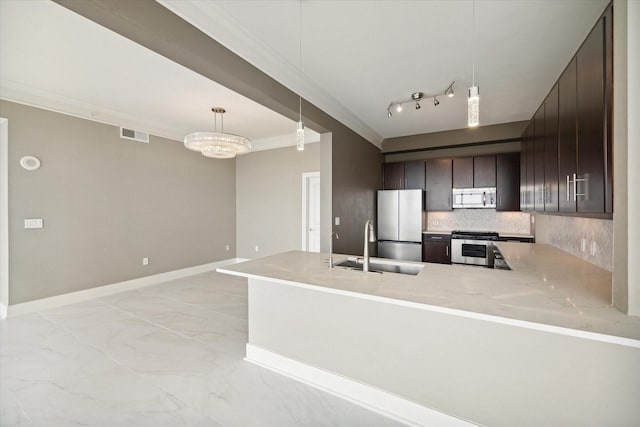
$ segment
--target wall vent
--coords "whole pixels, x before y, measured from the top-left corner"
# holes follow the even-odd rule
[[[120,127],[120,138],[127,139],[145,143],[149,143],[149,133],[134,130]]]

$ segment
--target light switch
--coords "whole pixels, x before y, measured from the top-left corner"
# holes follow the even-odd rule
[[[339,226],[340,224],[340,217],[335,217],[335,221],[334,221],[336,226]]]
[[[24,228],[27,229],[36,229],[43,228],[43,219],[24,219]]]

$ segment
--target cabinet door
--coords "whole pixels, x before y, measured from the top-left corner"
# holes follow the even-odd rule
[[[452,160],[450,159],[431,159],[426,161],[426,211],[432,211],[452,210],[451,198],[452,194]]]
[[[527,157],[526,148],[527,141],[526,139],[527,135],[526,128],[521,137],[520,165],[520,210],[525,211],[526,209],[526,165],[526,161]]]
[[[577,81],[577,175],[579,180],[585,180],[577,182],[577,211],[582,212],[605,212],[604,193],[605,186],[604,169],[606,157],[604,139],[605,102],[604,97],[604,27],[602,19],[593,29],[581,47],[576,55]]]
[[[534,207],[535,184],[534,177],[534,127],[535,123],[532,119],[527,128],[526,148],[527,152],[526,156],[527,164],[527,168],[526,172],[527,176],[526,181],[526,211],[532,211]]]
[[[534,211],[544,211],[544,141],[544,103],[536,113],[534,117],[534,201]]]
[[[404,189],[418,189],[425,190],[425,161],[412,161],[410,162],[404,162]]]
[[[558,211],[558,87],[556,84],[549,94],[544,104],[545,121],[544,156],[544,175],[545,179],[544,190],[544,207],[545,211]]]
[[[576,60],[574,57],[561,76],[558,83],[558,173],[559,210],[562,212],[576,212],[576,204],[573,198],[573,187],[569,182],[576,171],[576,141],[577,137],[576,128],[576,113],[577,109],[576,100]]]
[[[404,189],[404,163],[384,163],[383,166],[383,189],[391,190]]]
[[[430,236],[430,235],[423,240],[423,262],[447,264],[451,264],[450,249],[450,241],[449,236]]]
[[[488,156],[474,157],[473,160],[474,187],[478,188],[489,187],[496,187],[496,157],[493,155]]]
[[[463,158],[453,158],[453,188],[472,188],[474,185],[474,159],[471,157],[467,157]]]
[[[496,193],[497,197],[496,206],[496,211],[516,211],[520,210],[520,163],[520,153],[505,153],[496,155]]]

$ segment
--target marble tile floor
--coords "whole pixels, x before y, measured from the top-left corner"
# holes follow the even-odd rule
[[[48,427],[85,426],[155,426],[398,426],[397,422],[324,392],[252,364],[243,360],[247,335],[247,288],[246,279],[210,272],[103,298],[0,321],[0,426],[39,426]]]

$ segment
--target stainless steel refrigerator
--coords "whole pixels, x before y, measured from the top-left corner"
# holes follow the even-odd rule
[[[378,217],[377,223],[378,253],[378,257],[414,261],[422,261],[422,210],[423,190],[417,189],[415,190],[379,190],[377,195]]]

